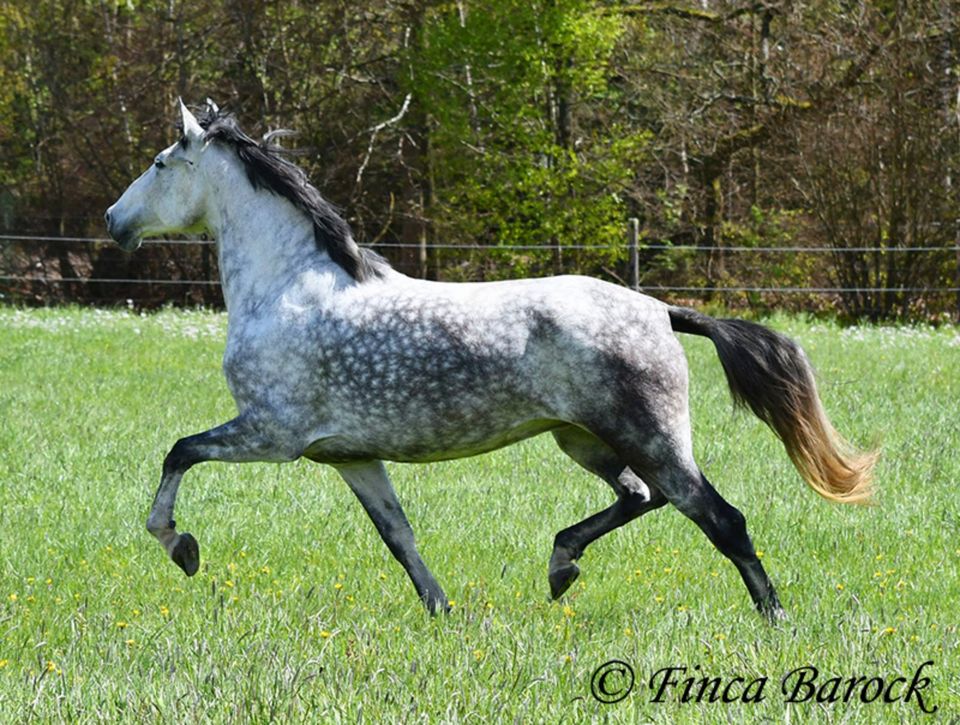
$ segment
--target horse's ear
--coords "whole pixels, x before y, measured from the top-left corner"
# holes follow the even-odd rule
[[[219,112],[219,107],[211,98],[207,97],[205,102],[209,111],[214,115]]]
[[[195,117],[182,101],[182,99],[178,99],[181,116],[181,125],[184,137],[189,140],[202,140],[204,133],[203,129]]]

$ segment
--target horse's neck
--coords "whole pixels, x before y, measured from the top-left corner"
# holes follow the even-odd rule
[[[212,225],[217,240],[219,268],[224,298],[230,317],[258,308],[264,302],[275,298],[294,282],[297,276],[308,270],[328,270],[335,266],[326,253],[317,248],[311,220],[287,201],[265,190],[256,190],[244,179],[237,185],[238,191],[232,190],[217,202]]]

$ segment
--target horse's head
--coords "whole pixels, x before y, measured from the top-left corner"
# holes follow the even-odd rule
[[[204,129],[181,100],[180,105],[182,136],[179,141],[158,154],[149,168],[126,189],[122,195],[105,213],[108,234],[124,249],[130,251],[137,249],[144,237],[180,232],[203,231],[206,225],[206,187],[199,169],[200,163],[206,147]]]

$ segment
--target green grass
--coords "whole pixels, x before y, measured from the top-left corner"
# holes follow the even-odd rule
[[[864,722],[921,720],[917,703],[784,704],[779,678],[798,666],[815,665],[822,676],[908,676],[930,659],[925,700],[944,722],[960,715],[960,579],[960,416],[960,332],[955,328],[846,328],[783,317],[771,322],[803,343],[819,371],[822,395],[837,427],[858,443],[880,443],[879,507],[854,508],[828,504],[803,486],[775,437],[753,417],[734,413],[710,342],[685,338],[691,369],[692,415],[697,458],[719,490],[746,514],[750,531],[791,618],[784,626],[769,627],[753,611],[737,573],[694,526],[672,509],[657,511],[594,544],[581,561],[583,575],[561,603],[547,601],[546,565],[555,532],[610,503],[608,487],[573,466],[546,436],[479,458],[426,466],[389,467],[426,559],[454,604],[451,616],[429,619],[360,507],[332,469],[310,464],[204,464],[190,471],[181,487],[176,519],[201,542],[201,571],[186,579],[143,528],[163,457],[176,438],[222,423],[235,412],[219,369],[225,325],[221,314],[169,312],[144,317],[122,312],[0,309],[0,720],[11,721],[298,721],[733,722],[781,721]],[[681,703],[677,689],[655,704],[646,682],[661,667],[698,665],[709,676],[768,678],[762,703]],[[612,657],[628,661],[639,683],[623,702],[603,706],[590,696],[591,673]]]

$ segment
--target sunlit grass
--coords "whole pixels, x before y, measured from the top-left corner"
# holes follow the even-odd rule
[[[926,700],[950,718],[960,711],[958,636],[960,537],[960,422],[960,332],[955,328],[848,329],[783,317],[772,324],[802,341],[820,374],[821,392],[838,428],[860,445],[881,444],[877,508],[847,508],[825,503],[804,487],[775,437],[754,418],[734,413],[710,342],[687,338],[697,458],[717,488],[746,514],[751,534],[791,616],[786,625],[769,628],[753,611],[739,577],[696,528],[671,509],[660,510],[595,543],[581,561],[583,574],[562,602],[547,601],[546,564],[555,532],[610,503],[609,489],[572,465],[545,436],[477,459],[390,469],[424,555],[452,602],[452,616],[430,620],[357,502],[332,470],[304,462],[281,466],[205,464],[190,471],[182,485],[176,519],[201,542],[201,571],[186,579],[143,528],[163,456],[177,438],[227,420],[234,411],[219,369],[225,324],[220,314],[167,312],[146,317],[120,312],[0,309],[0,714],[4,720],[309,721],[655,721],[659,722],[820,720],[846,722],[917,721],[918,703],[784,704],[779,678],[801,665],[814,665],[827,676],[908,677],[928,659]],[[656,704],[646,683],[657,669],[686,665],[690,676],[769,677],[762,703],[681,703],[678,690]],[[621,703],[601,706],[590,695],[591,672],[612,657],[628,661],[637,673],[638,687]]]

